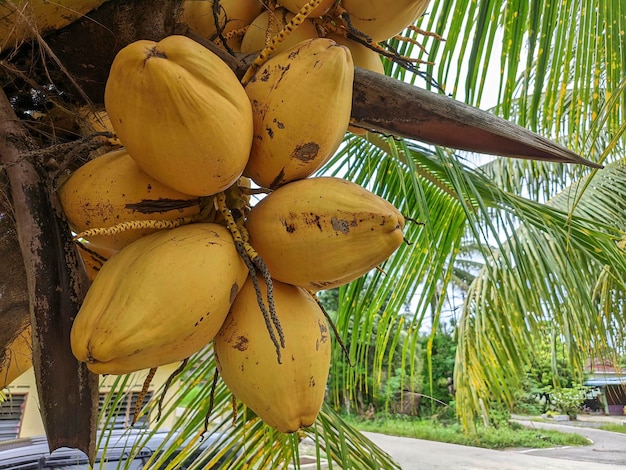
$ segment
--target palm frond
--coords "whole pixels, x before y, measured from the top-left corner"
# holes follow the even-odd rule
[[[312,451],[308,456],[328,460],[329,468],[333,462],[343,468],[399,468],[390,457],[364,436],[342,420],[332,409],[324,407],[315,424],[300,433],[283,434],[266,425],[252,412],[239,402],[233,402],[232,395],[223,382],[218,380],[211,398],[211,384],[216,365],[210,347],[192,357],[182,372],[183,376],[178,389],[167,394],[163,402],[161,417],[176,416],[173,427],[169,431],[168,438],[156,449],[146,464],[146,468],[174,469],[180,467],[181,462],[189,463],[189,459],[194,460],[189,469],[209,468],[218,463],[224,468],[286,468],[288,464],[300,469],[300,442],[305,437],[309,439]],[[130,451],[129,455],[134,456],[158,430],[157,413],[161,396],[164,391],[163,386],[143,408],[142,413],[148,414],[150,426],[143,431],[142,436]],[[128,375],[116,378],[108,395],[108,400],[119,400],[133,377]],[[110,438],[111,425],[105,423],[101,446]],[[202,447],[203,439],[208,439],[210,443]],[[213,412],[208,411],[212,402]],[[205,432],[205,420],[209,424]]]
[[[513,392],[520,383],[524,369],[531,361],[533,338],[541,331],[540,324],[551,321],[567,349],[569,361],[579,373],[585,360],[617,344],[619,333],[625,327],[623,318],[624,272],[623,242],[626,178],[623,163],[618,162],[578,182],[551,200],[546,207],[558,211],[565,217],[562,228],[530,219],[516,230],[487,260],[487,264],[470,288],[460,327],[455,380],[459,408],[468,423],[479,408],[479,400],[488,401],[495,398],[513,404]],[[600,230],[592,234],[588,228],[595,227]],[[581,225],[573,227],[574,220]]]
[[[335,407],[345,406],[346,400],[357,404],[362,395],[377,398],[382,377],[392,375],[393,350],[389,347],[399,343],[403,329],[409,333],[406,340],[402,340],[402,367],[409,365],[405,361],[414,355],[417,345],[418,333],[425,315],[433,313],[435,318],[441,310],[443,303],[442,291],[450,281],[454,263],[465,229],[465,219],[462,208],[447,182],[428,167],[427,148],[423,154],[416,148],[411,149],[403,142],[377,136],[369,136],[369,140],[355,137],[348,138],[347,144],[329,164],[329,168],[346,178],[361,184],[395,205],[408,218],[405,230],[405,243],[376,271],[340,289],[339,307],[336,320],[338,330],[349,350],[354,367],[340,367],[341,361],[333,361],[332,378],[332,395]],[[413,313],[403,328],[397,328],[397,318],[407,301],[412,303]],[[342,391],[337,388],[340,384],[346,388]],[[423,226],[417,225],[415,221],[423,222]],[[402,378],[408,383],[412,378]]]
[[[621,65],[626,59],[626,47],[623,40],[625,5],[618,0],[604,0],[599,2],[567,0],[558,3],[512,0],[470,2],[466,0],[443,0],[434,2],[428,15],[419,24],[425,29],[437,32],[446,38],[445,42],[424,38],[425,51],[419,51],[418,58],[427,57],[435,63],[426,69],[437,78],[447,92],[456,96],[463,85],[464,100],[479,107],[487,82],[486,78],[489,73],[500,77],[498,102],[501,115],[508,118],[515,98],[522,98],[518,123],[534,130],[542,129],[556,136],[561,118],[566,111],[572,115],[567,135],[574,136],[581,123],[592,121],[600,111],[601,97],[606,90],[617,90],[623,78]],[[607,119],[608,128],[616,129],[622,124],[626,100],[623,94],[619,99],[620,103]],[[500,53],[499,64],[491,59],[494,53]],[[548,99],[544,104],[540,98],[545,93]]]
[[[623,155],[626,145],[626,79],[623,75],[626,47],[623,37],[626,6],[618,0],[605,0],[598,2],[566,0],[557,4],[533,1],[506,0],[470,2],[466,0],[435,0],[418,24],[422,29],[440,34],[445,41],[406,30],[405,35],[420,42],[424,47],[418,48],[409,43],[398,46],[402,53],[430,63],[420,65],[420,69],[438,83],[445,93],[479,107],[483,101],[496,114],[564,145],[596,162],[614,161]],[[537,200],[544,200],[589,173],[584,168],[510,159],[493,160],[486,168],[508,190],[516,190]],[[392,76],[415,83],[418,77],[388,63],[387,69]],[[425,80],[424,85],[430,87],[430,82]]]

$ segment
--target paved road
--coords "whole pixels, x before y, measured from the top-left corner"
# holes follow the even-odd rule
[[[626,468],[626,465],[604,463],[591,459],[590,455],[598,455],[607,456],[602,451],[606,447],[596,444],[596,448],[601,449],[595,453],[583,455],[585,461],[575,461],[581,456],[566,457],[581,448],[570,448],[564,449],[570,453],[559,454],[555,452],[552,456],[540,455],[525,451],[500,451],[415,439],[389,436],[372,433],[363,433],[369,438],[392,456],[401,466],[402,470],[436,470],[440,469],[461,470],[530,470],[534,469],[549,470],[615,470],[619,468]],[[581,432],[581,429],[572,429],[572,432]],[[607,434],[615,434],[594,430],[590,430]],[[626,442],[622,448],[626,450]]]
[[[549,429],[580,434],[593,441],[592,445],[587,446],[546,449],[535,449],[524,451],[527,455],[545,456],[548,457],[580,461],[583,461],[616,465],[626,468],[626,434],[617,433],[584,427],[580,427],[580,423],[572,425],[538,422],[523,420],[514,420],[527,427],[542,429]]]

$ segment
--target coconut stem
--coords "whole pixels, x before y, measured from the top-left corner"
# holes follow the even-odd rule
[[[151,383],[158,368],[156,367],[150,369],[148,374],[144,382],[141,390],[137,399],[135,407],[131,424],[131,428],[137,422],[142,407],[149,389]]]
[[[248,240],[248,233],[244,226],[236,221],[227,205],[226,193],[222,192],[215,196],[215,204],[217,209],[225,220],[227,227],[231,233],[237,250],[247,267],[249,271],[255,290],[257,298],[257,302],[264,318],[269,335],[276,349],[278,363],[282,363],[280,349],[285,347],[284,340],[284,334],[276,312],[273,296],[273,282],[269,271],[263,260],[250,244]],[[265,282],[267,290],[267,307],[266,307],[257,277],[257,271],[261,273]],[[273,330],[275,329],[278,335],[278,340]]]
[[[263,65],[279,44],[283,41],[299,26],[303,23],[314,9],[320,4],[322,0],[311,0],[300,9],[300,10],[283,28],[259,54],[250,66],[241,81],[242,85],[245,86],[252,78],[258,69]]]

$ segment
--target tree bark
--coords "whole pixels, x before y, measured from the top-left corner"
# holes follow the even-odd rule
[[[29,308],[26,274],[12,215],[0,212],[0,272],[2,272],[2,279],[0,279],[0,333],[0,364],[3,364],[3,354],[14,339],[30,325]]]
[[[51,451],[62,446],[76,447],[86,453],[90,459],[94,458],[98,399],[98,376],[90,373],[85,364],[75,360],[70,347],[70,331],[72,322],[80,307],[88,286],[86,275],[81,267],[69,228],[63,218],[62,211],[39,163],[21,157],[30,150],[29,137],[21,125],[4,93],[0,93],[0,162],[6,169],[10,185],[18,238],[26,271],[31,322],[33,329],[33,362],[39,396],[40,410]]]
[[[82,19],[46,37],[45,41],[85,94],[95,103],[103,103],[104,89],[109,70],[117,52],[127,45],[139,39],[146,39],[158,41],[169,35],[182,33],[187,27],[177,21],[181,11],[182,0],[109,0]],[[77,90],[65,76],[64,88]]]

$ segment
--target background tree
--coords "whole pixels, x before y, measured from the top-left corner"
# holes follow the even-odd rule
[[[371,320],[371,330],[352,333],[359,326],[352,321],[348,326],[348,340],[344,344],[348,355],[338,346],[334,351],[329,382],[329,403],[337,410],[341,410],[349,414],[354,413],[362,414],[377,411],[398,412],[417,415],[423,386],[421,379],[423,361],[421,345],[417,344],[413,350],[409,350],[405,344],[410,336],[404,327],[407,323],[404,316],[395,311],[388,311],[389,294],[377,314]],[[324,291],[319,294],[321,301],[333,320],[337,321],[338,298],[340,288]],[[384,327],[387,331],[381,358],[379,355],[381,338],[377,330]],[[352,357],[362,357],[357,366],[353,364]],[[367,289],[367,276],[362,291],[373,293]],[[393,322],[389,325],[386,320],[391,316]],[[379,374],[371,374],[372,370],[380,370]],[[354,336],[358,336],[359,340],[354,343]],[[385,365],[381,368],[377,365],[381,362]]]
[[[422,406],[426,414],[433,415],[451,404],[454,399],[455,392],[453,379],[456,350],[456,342],[454,320],[447,324],[442,321],[436,326],[434,334],[422,338],[424,352],[423,356],[425,364],[422,374],[425,398]],[[427,344],[432,341],[429,355]],[[454,406],[452,411],[456,411]]]

